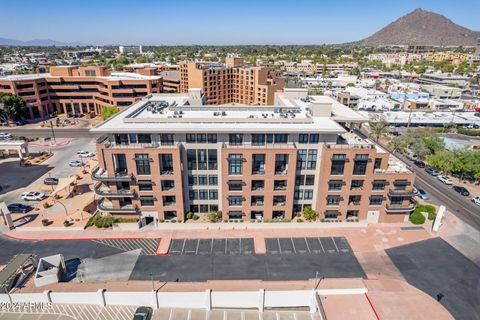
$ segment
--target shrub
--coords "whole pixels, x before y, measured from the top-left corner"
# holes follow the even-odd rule
[[[414,211],[414,213],[428,212],[428,220],[434,220],[436,216],[436,212],[435,207],[431,206],[433,205],[427,205],[423,204],[421,205],[417,205],[417,206]]]
[[[417,225],[422,224],[425,222],[425,218],[422,213],[414,211],[410,216],[410,218],[409,218],[411,222],[412,223]]]
[[[313,221],[317,219],[318,215],[317,212],[310,207],[305,207],[303,210],[303,215],[305,219],[309,221]]]
[[[195,222],[197,219],[198,221],[199,217],[198,215],[193,215],[193,217],[192,217]]]
[[[300,218],[298,219],[297,220],[298,223],[304,222],[304,220]]]
[[[139,221],[138,218],[115,218],[114,217],[113,222],[118,223],[137,223]]]
[[[115,114],[119,112],[119,108],[114,106],[106,106],[104,107],[103,107],[101,115],[103,120],[106,120]]]
[[[187,212],[186,214],[186,218],[190,220],[191,219],[193,218],[193,213],[191,212]]]
[[[100,215],[101,214],[96,214],[89,219],[86,225],[86,227],[94,226],[98,228],[110,228],[112,225],[114,220],[113,217]]]
[[[222,212],[220,211],[213,211],[209,213],[208,213],[207,217],[210,222],[216,222],[220,219],[222,218]]]

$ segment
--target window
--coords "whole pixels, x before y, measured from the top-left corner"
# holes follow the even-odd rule
[[[149,134],[137,134],[138,143],[142,143],[149,144],[151,143],[151,135]]]
[[[188,178],[188,183],[190,186],[197,185],[198,183],[198,179],[196,175],[195,176],[193,175],[189,175]]]
[[[174,144],[174,134],[161,134],[160,137],[161,141],[161,145],[165,145],[169,146]]]
[[[313,190],[309,189],[305,189],[307,190],[304,190],[304,200],[309,200],[313,199]]]
[[[199,206],[197,205],[190,205],[190,211],[193,213],[198,213],[199,211]]]
[[[394,196],[390,197],[390,204],[393,205],[401,205],[403,202],[405,198],[402,196]]]
[[[276,154],[275,159],[275,174],[283,174],[281,175],[287,174],[288,162],[288,154]]]
[[[286,196],[274,196],[273,199],[273,206],[284,206],[286,203]]]
[[[241,219],[243,214],[242,215],[242,211],[229,211],[228,214],[229,219]]]
[[[329,191],[339,191],[341,190],[343,185],[343,181],[341,180],[330,180],[329,183]]]
[[[189,190],[189,200],[197,200],[198,198],[198,190]]]
[[[346,214],[346,217],[347,219],[350,218],[358,217],[359,213],[359,211],[357,210],[348,210]]]
[[[163,205],[166,206],[171,206],[176,204],[176,197],[174,196],[164,196],[162,197],[163,203]]]
[[[377,205],[381,205],[383,200],[383,196],[381,195],[371,195],[370,198],[370,205],[372,206]]]
[[[96,75],[96,71],[94,70],[85,70],[85,76],[88,77],[95,77]]]
[[[382,159],[383,158],[376,158],[374,164],[374,170],[381,169]]]
[[[208,143],[217,143],[217,134],[208,134],[207,137]]]
[[[361,196],[359,195],[352,195],[354,196],[349,196],[349,199],[348,204],[351,205],[359,205],[361,200]]]
[[[257,145],[255,146],[261,145],[265,145],[265,134],[252,134],[252,145]]]
[[[196,143],[196,135],[194,134],[186,134],[186,142],[189,143]]]
[[[208,152],[208,169],[211,170],[216,170],[217,168],[217,150],[213,149],[209,149]]]
[[[274,210],[272,213],[272,218],[275,219],[283,219],[285,216],[285,211],[283,210]]]
[[[324,213],[326,219],[337,219],[337,217],[341,214],[337,211],[325,211],[325,215]]]
[[[305,178],[305,185],[310,185],[308,186],[314,185],[315,180],[315,176],[313,175],[306,175]]]
[[[301,190],[295,190],[294,193],[294,200],[299,200],[303,199],[303,191]]]
[[[288,141],[288,134],[275,134],[274,137],[274,143],[287,143]]]
[[[241,196],[231,196],[228,198],[229,204],[229,206],[242,206],[243,202],[243,197]]]
[[[172,174],[173,172],[173,158],[172,154],[160,154],[160,170],[161,174]]]
[[[229,134],[229,145],[235,146],[239,146],[243,144],[243,134]]]
[[[137,135],[135,134],[129,134],[129,139],[131,144],[134,144],[138,142],[137,137]]]
[[[218,198],[218,190],[214,189],[210,189],[212,190],[209,190],[209,199],[212,200],[217,200]]]
[[[353,175],[365,175],[368,162],[368,154],[357,154],[355,157],[354,164]]]
[[[260,191],[264,189],[264,181],[262,180],[252,180],[252,191]]]
[[[115,143],[118,145],[127,145],[129,144],[128,135],[129,134],[114,134]]]
[[[138,184],[139,191],[149,191],[153,190],[153,185],[152,181],[148,180],[140,180],[139,179]]]
[[[307,134],[299,134],[299,144],[307,144],[309,140],[309,135]]]
[[[352,180],[351,185],[350,191],[351,190],[361,190],[363,189],[364,181],[362,180]]]
[[[346,158],[345,154],[335,154],[332,156],[331,163],[331,175],[343,175],[344,173],[344,169]]]
[[[196,170],[197,168],[197,154],[196,150],[189,149],[191,150],[187,150],[187,166],[188,170]]]
[[[301,170],[306,168],[307,160],[307,156],[308,152],[306,149],[302,149],[297,151],[297,170]]]
[[[218,185],[218,176],[216,175],[209,175],[208,177],[209,181],[209,185]]]
[[[383,191],[385,189],[386,181],[384,180],[374,180],[372,183],[372,191]]]
[[[327,199],[327,205],[331,205],[329,206],[335,205],[339,205],[340,201],[340,196],[328,196]]]
[[[207,175],[199,175],[198,178],[198,185],[208,185],[208,179]]]
[[[164,180],[161,182],[162,190],[166,191],[175,189],[174,188],[174,180]]]
[[[251,199],[251,205],[254,206],[260,206],[264,205],[264,196],[252,196]]]
[[[207,139],[207,135],[205,134],[197,134],[196,139],[197,139],[197,143],[206,143]]]
[[[252,174],[264,174],[265,172],[265,154],[253,154],[252,157]]]
[[[229,175],[242,175],[243,158],[242,154],[229,154],[228,160],[229,162]]]
[[[230,180],[229,182],[228,180],[229,190],[230,191],[242,191],[243,187],[243,181],[241,180]]]
[[[153,196],[140,196],[140,202],[141,206],[153,206],[154,204],[154,200]]]
[[[207,150],[205,149],[198,149],[197,152],[197,161],[198,169],[201,170],[206,170],[207,168]]]
[[[127,169],[126,156],[125,154],[114,154],[113,157],[114,161],[115,171],[116,174],[121,173],[127,173]]]
[[[395,180],[393,183],[395,190],[406,190],[407,185],[408,185],[411,183],[407,180]]]
[[[307,165],[307,169],[309,169],[311,170],[316,168],[317,156],[317,150],[309,150],[308,152]]]
[[[297,175],[295,181],[295,185],[298,186],[305,185],[305,175]]]
[[[319,141],[319,134],[310,134],[309,139],[309,143],[312,144],[317,144]]]
[[[135,154],[135,160],[136,164],[137,174],[142,175],[148,175],[151,173],[150,168],[150,159],[148,154]]]
[[[199,190],[199,200],[208,200],[208,190],[204,189],[203,190]]]

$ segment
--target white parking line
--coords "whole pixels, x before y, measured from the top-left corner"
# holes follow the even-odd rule
[[[311,252],[311,251],[309,247],[308,242],[306,239],[307,238],[303,238],[306,244],[307,250],[310,254]]]
[[[331,238],[335,246],[335,247],[338,254],[339,250],[337,244],[336,245],[335,240],[333,237]]]
[[[297,253],[296,250],[294,242],[292,238],[290,238],[292,245],[294,253]]]
[[[185,245],[186,241],[186,239],[183,239],[183,243],[181,252],[179,253],[183,254],[184,252]]]
[[[323,253],[325,253],[325,250],[321,241],[320,238],[317,238],[318,241],[322,249]]]
[[[195,255],[198,255],[198,252],[200,240],[197,240],[197,244],[196,248]]]
[[[277,238],[277,241],[279,249],[279,253],[282,254],[282,251],[281,246],[279,240],[279,238]]]

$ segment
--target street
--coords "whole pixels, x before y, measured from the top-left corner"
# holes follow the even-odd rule
[[[56,147],[30,146],[29,149],[31,153],[50,150],[55,154],[41,164],[36,166],[20,167],[18,158],[9,158],[0,160],[0,185],[3,189],[0,193],[0,202],[13,203],[23,202],[19,196],[26,191],[40,191],[46,193],[51,192],[55,187],[43,185],[43,178],[50,177],[60,178],[69,176],[79,169],[78,167],[69,167],[69,161],[79,159],[76,152],[80,150],[95,151],[95,146],[91,138],[84,138],[82,139],[73,139],[67,145]]]
[[[33,137],[52,137],[52,132],[51,128],[28,128],[18,127],[14,128],[0,127],[0,132],[4,132],[9,133],[16,136]],[[89,132],[89,128],[54,128],[54,133],[56,138],[83,138],[94,137],[94,135]]]

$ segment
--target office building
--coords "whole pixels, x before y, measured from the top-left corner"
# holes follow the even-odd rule
[[[206,98],[199,89],[191,89],[185,94],[155,94],[140,101],[90,131],[99,136],[96,147],[100,166],[94,170],[92,176],[98,183],[94,190],[99,197],[98,210],[116,215],[138,217],[147,222],[173,219],[184,221],[187,212],[203,215],[213,211],[221,211],[223,220],[235,219],[252,220],[291,219],[308,206],[317,211],[321,219],[345,220],[350,218],[375,222],[403,222],[414,208],[413,195],[414,174],[406,165],[371,141],[358,136],[352,129],[367,119],[327,96],[307,96],[306,89],[287,89],[276,94],[274,106],[220,105],[203,105]]]

